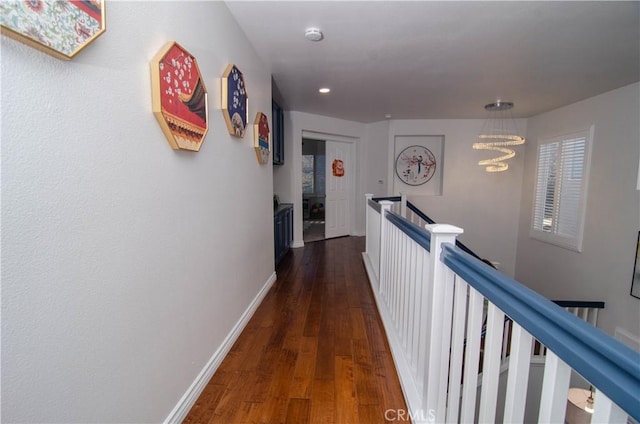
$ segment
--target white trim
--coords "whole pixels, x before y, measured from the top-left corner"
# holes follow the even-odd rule
[[[292,248],[299,248],[304,247],[304,241],[293,241],[291,247]]]
[[[357,143],[360,138],[359,136],[353,136],[343,135],[321,132],[311,131],[302,129],[302,138],[313,139],[323,141],[332,141],[346,143]]]
[[[542,138],[538,141],[535,178],[534,180],[533,201],[529,234],[531,238],[557,246],[578,252],[582,252],[582,245],[584,234],[585,218],[590,175],[591,154],[595,131],[593,124],[590,127],[580,130],[549,137]],[[584,136],[585,140],[584,163],[581,187],[580,190],[580,203],[578,207],[578,216],[576,217],[577,233],[575,237],[571,237],[563,236],[554,232],[548,233],[535,228],[535,218],[537,207],[538,175],[538,171],[540,156],[540,149],[542,145],[554,142],[562,143],[569,138]]]
[[[408,408],[410,416],[414,419],[416,423],[422,423],[419,417],[424,416],[423,402],[420,396],[421,391],[416,385],[411,367],[403,353],[402,344],[397,335],[396,330],[393,326],[393,322],[382,299],[378,291],[375,287],[379,285],[373,271],[373,266],[370,261],[367,254],[363,252],[362,254],[364,263],[376,304],[377,310],[380,316],[382,322],[385,335],[389,345],[399,379],[404,398]],[[372,285],[375,280],[377,285]]]
[[[190,386],[177,404],[164,421],[165,424],[183,422],[192,407],[200,395],[215,372],[218,368],[245,327],[277,278],[275,271],[269,278],[222,343]]]
[[[365,268],[368,277],[373,290],[375,293],[375,287],[379,287],[379,281],[376,275],[377,273],[371,261],[367,252],[362,252],[362,255]]]

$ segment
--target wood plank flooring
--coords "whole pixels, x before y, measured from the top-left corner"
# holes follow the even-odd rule
[[[390,352],[362,262],[361,253],[364,249],[364,238],[348,237],[306,244],[304,248],[292,250],[277,269],[277,280],[185,419],[184,423],[297,423],[370,424],[401,421],[407,409]]]

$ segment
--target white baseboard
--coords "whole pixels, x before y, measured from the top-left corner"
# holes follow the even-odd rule
[[[299,248],[304,247],[304,241],[293,241],[291,247],[292,248]]]
[[[183,422],[192,407],[223,360],[266,295],[273,284],[277,280],[275,271],[269,278],[238,321],[217,350],[212,356],[178,403],[164,421],[165,424]]]

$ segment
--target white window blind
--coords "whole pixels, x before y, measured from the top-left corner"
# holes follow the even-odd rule
[[[536,182],[531,235],[538,239],[575,250],[581,251],[586,195],[587,176],[592,129],[566,135],[541,140],[538,150],[538,158],[536,172]]]

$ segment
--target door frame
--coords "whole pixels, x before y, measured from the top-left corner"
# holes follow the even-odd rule
[[[356,202],[356,192],[358,173],[357,146],[360,139],[359,137],[348,136],[307,130],[303,129],[300,140],[300,146],[302,143],[302,139],[312,139],[349,144],[349,152],[353,165],[352,170],[347,169],[349,179],[348,184],[349,230],[349,235],[355,234]],[[300,195],[300,200],[302,197],[302,191],[301,178],[302,174],[301,164],[298,166],[299,176],[295,179],[301,182],[296,190]],[[301,162],[301,156],[299,161]],[[300,247],[299,245],[294,247]]]

